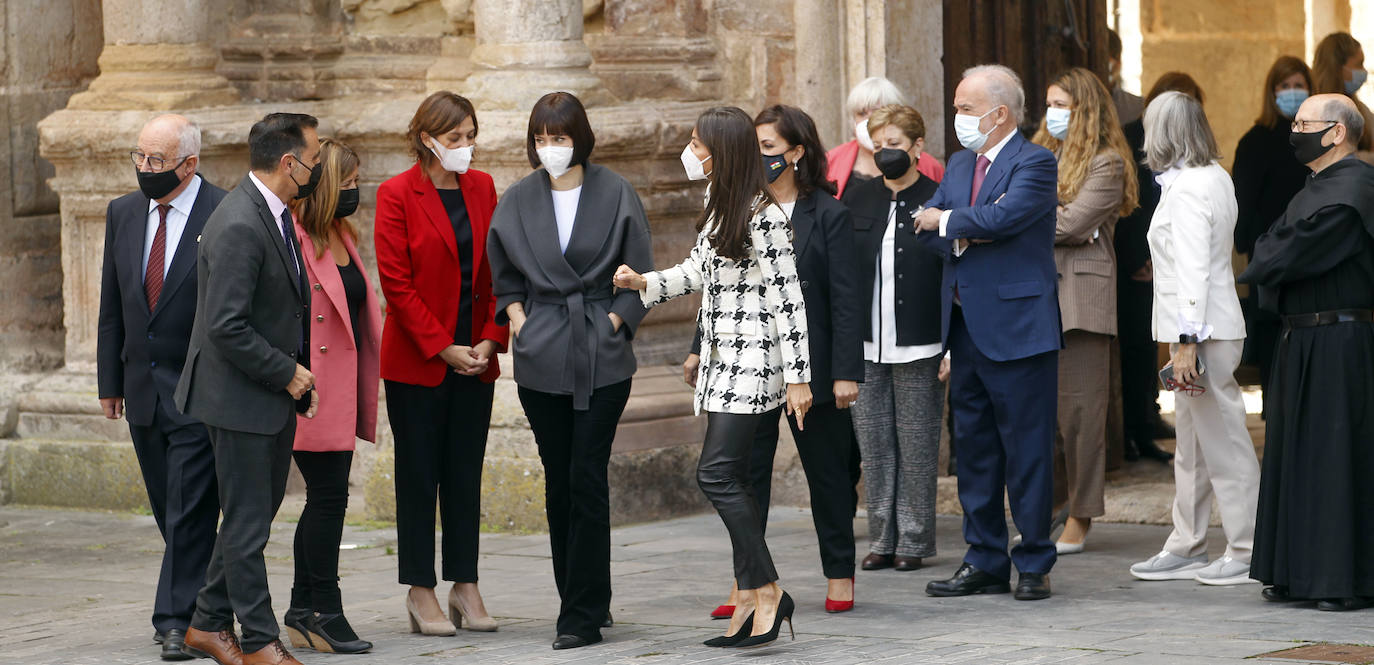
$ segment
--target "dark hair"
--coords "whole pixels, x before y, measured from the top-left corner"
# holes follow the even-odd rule
[[[536,134],[565,135],[573,140],[573,153],[571,164],[579,164],[585,166],[595,144],[595,137],[588,120],[584,106],[576,96],[567,92],[553,92],[545,95],[536,102],[531,112],[527,133],[527,157],[532,168],[538,168],[541,164],[536,151],[534,138]]]
[[[472,118],[474,135],[478,128],[476,113],[473,104],[466,98],[449,91],[440,91],[432,94],[420,104],[410,122],[406,137],[412,153],[423,165],[428,166],[435,158],[429,147],[424,144],[420,136],[422,132],[429,135],[437,141],[438,137],[451,131],[460,125],[465,118]]]
[[[704,211],[695,226],[698,231],[704,229],[708,221],[714,224],[710,240],[712,247],[719,256],[738,261],[747,258],[749,250],[750,225],[754,216],[765,206],[774,202],[767,190],[767,183],[760,161],[756,131],[748,115],[737,107],[713,107],[702,113],[697,120],[695,127],[698,138],[708,149],[712,162],[710,194]]]
[[[1180,71],[1170,71],[1160,76],[1148,93],[1144,101],[1146,106],[1156,98],[1165,92],[1172,91],[1177,91],[1193,97],[1200,104],[1204,104],[1203,92],[1199,84],[1188,74]]]
[[[1115,60],[1120,61],[1123,50],[1123,44],[1119,35],[1116,31],[1109,28],[1107,32],[1108,40],[1108,56]]]
[[[1285,55],[1278,57],[1269,70],[1265,80],[1265,85],[1262,97],[1263,101],[1261,113],[1255,123],[1271,129],[1278,129],[1281,123],[1287,123],[1277,106],[1275,89],[1281,82],[1295,74],[1301,73],[1310,94],[1313,89],[1313,77],[1308,65],[1300,59],[1292,56]]]
[[[763,109],[754,119],[754,126],[773,125],[777,134],[791,146],[802,146],[804,151],[796,166],[796,183],[799,198],[807,196],[813,191],[820,190],[834,197],[837,191],[837,185],[827,178],[827,160],[814,123],[811,117],[799,108],[785,105],[775,105]]]
[[[269,113],[251,127],[248,141],[249,145],[250,169],[257,171],[272,172],[276,170],[281,156],[289,153],[294,154],[305,147],[304,128],[318,128],[318,120],[314,117],[306,114],[290,113]]]

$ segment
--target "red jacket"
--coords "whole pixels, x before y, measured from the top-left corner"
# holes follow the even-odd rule
[[[827,152],[828,178],[837,184],[838,190],[835,197],[840,198],[844,191],[857,158],[859,147],[857,140],[851,140],[834,148]],[[941,182],[945,170],[938,159],[923,151],[918,159],[917,170],[937,183]]]
[[[378,190],[374,234],[379,276],[387,307],[381,347],[381,378],[430,388],[440,384],[449,368],[438,354],[454,342],[453,330],[457,324],[460,289],[472,289],[472,340],[491,340],[504,352],[508,337],[508,327],[495,325],[490,269],[485,254],[487,234],[497,200],[491,176],[474,169],[458,176],[472,230],[474,284],[463,284],[452,226],[438,193],[420,163],[381,184]],[[485,383],[494,382],[500,373],[495,357],[480,378]]]

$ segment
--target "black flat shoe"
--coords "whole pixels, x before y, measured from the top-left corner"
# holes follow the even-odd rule
[[[593,640],[589,640],[581,636],[570,634],[563,634],[557,636],[552,645],[553,650],[560,650],[584,647],[601,641],[600,636]]]
[[[165,661],[183,661],[195,658],[184,650],[184,630],[172,629],[167,631],[163,634],[163,638],[161,652],[161,659]]]
[[[600,626],[603,628],[609,628],[614,627],[614,622],[612,614],[608,610],[608,613],[605,619]]]
[[[944,580],[937,580],[929,582],[926,588],[926,593],[931,596],[940,597],[954,597],[978,594],[1002,594],[1010,592],[1010,587],[1008,582],[980,570],[965,562],[960,567],[952,577]]]
[[[320,652],[346,654],[363,653],[372,649],[374,644],[358,637],[345,617],[342,613],[312,613],[305,618],[306,636],[310,643],[310,647]]]
[[[1141,458],[1151,459],[1163,463],[1168,463],[1173,459],[1174,455],[1158,447],[1153,440],[1141,440],[1136,443]]]
[[[1015,600],[1041,600],[1049,598],[1051,594],[1050,580],[1048,574],[1030,573],[1020,573],[1014,596]]]
[[[779,637],[782,623],[786,619],[791,637],[795,641],[795,634],[792,624],[792,617],[795,607],[794,602],[787,593],[783,591],[775,616],[773,624],[769,632],[755,636],[745,638],[731,646],[738,648],[747,648],[761,646],[771,643]]]
[[[703,642],[704,646],[715,647],[729,647],[737,645],[739,642],[749,637],[752,631],[754,614],[751,612],[737,632],[731,635],[725,635],[714,637]]]
[[[1263,588],[1260,595],[1266,600],[1272,602],[1291,602],[1297,600],[1290,595],[1288,586],[1274,585]]]
[[[1366,597],[1348,597],[1350,598],[1328,599],[1324,599],[1317,602],[1316,606],[1318,610],[1327,611],[1336,611],[1340,612],[1358,610],[1374,606],[1374,598]]]
[[[871,553],[862,560],[861,565],[862,570],[871,571],[884,569],[893,567],[894,561],[893,555],[883,555]]]
[[[897,556],[893,558],[893,568],[898,571],[913,571],[922,568],[922,559],[919,557],[913,557]]]

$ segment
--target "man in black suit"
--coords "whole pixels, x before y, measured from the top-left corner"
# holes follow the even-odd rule
[[[108,205],[97,344],[98,395],[106,418],[126,416],[154,516],[166,544],[151,618],[164,660],[187,660],[182,644],[213,548],[218,511],[214,458],[205,426],[176,410],[173,397],[186,355],[196,308],[197,275],[194,270],[201,229],[226,192],[197,176],[201,135],[198,126],[180,115],[161,115],[144,126],[132,155],[140,190],[117,198]]]
[[[253,126],[249,136],[250,173],[228,194],[206,223],[198,259],[198,304],[186,365],[174,396],[181,411],[206,423],[215,456],[223,521],[185,643],[196,654],[209,656],[222,665],[299,664],[281,644],[269,593],[263,553],[274,517],[284,496],[298,412],[312,418],[317,401],[308,362],[310,299],[288,202],[310,195],[320,176],[320,150],[315,118],[304,114],[271,113]],[[235,616],[242,627],[241,644],[232,631]]]

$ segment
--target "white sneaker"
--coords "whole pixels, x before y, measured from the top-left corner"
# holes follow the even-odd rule
[[[1134,564],[1130,568],[1130,572],[1135,578],[1151,581],[1176,580],[1193,580],[1197,578],[1197,572],[1207,566],[1207,559],[1206,554],[1190,558],[1180,557],[1166,551],[1162,551],[1148,560]]]
[[[1229,556],[1225,556],[1196,571],[1195,579],[1201,583],[1211,585],[1235,585],[1251,583],[1258,583],[1258,581],[1249,577],[1250,564],[1238,561]]]

